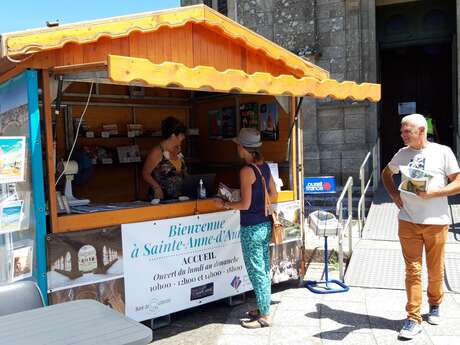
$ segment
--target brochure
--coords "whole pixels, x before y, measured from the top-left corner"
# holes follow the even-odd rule
[[[402,181],[398,188],[399,191],[413,195],[417,195],[417,191],[427,191],[428,182],[433,176],[433,174],[425,170],[420,169],[408,166],[400,166],[400,170],[402,175]]]
[[[225,200],[225,201],[234,202],[239,201],[241,197],[240,194],[240,190],[238,189],[233,189],[229,187],[222,183],[219,183],[218,190],[218,196]]]

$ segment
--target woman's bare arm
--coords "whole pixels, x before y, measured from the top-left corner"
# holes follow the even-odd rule
[[[147,157],[142,170],[142,176],[145,182],[149,184],[155,192],[155,196],[162,197],[162,193],[160,184],[151,176],[152,172],[161,160],[162,156],[161,150],[158,146],[152,149]]]

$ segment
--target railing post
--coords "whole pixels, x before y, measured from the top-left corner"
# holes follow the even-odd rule
[[[353,251],[353,242],[352,244],[353,239],[352,234],[353,236],[353,231],[352,220],[353,216],[352,207],[352,195],[353,181],[351,178],[348,193],[348,219],[349,225],[348,223],[349,231],[349,251],[348,255],[350,259],[351,256]]]
[[[372,152],[373,160],[373,192],[375,192],[376,191],[378,187],[380,170],[379,168],[380,162],[380,153],[379,155],[380,147],[380,139],[377,139],[377,141],[373,148]]]
[[[366,165],[369,154],[366,157],[366,159],[360,169],[359,175],[360,177],[361,191],[361,195],[362,197],[365,193],[365,177],[364,168]],[[361,212],[360,214],[364,223],[365,219],[365,202],[364,202],[362,203],[361,204]],[[361,219],[358,220],[361,222]]]
[[[343,228],[338,234],[338,256],[339,270],[339,274],[341,281],[344,281],[344,276],[343,257],[344,259],[343,250],[343,232],[348,230],[349,238],[349,245],[352,249],[352,193],[353,181],[352,177],[349,177],[339,198],[336,205],[336,215],[339,223],[343,225],[343,200],[346,192],[348,195],[348,202],[347,219]]]
[[[338,253],[339,273],[339,277],[342,282],[344,281],[344,276],[343,257],[343,233],[341,230],[338,235]]]

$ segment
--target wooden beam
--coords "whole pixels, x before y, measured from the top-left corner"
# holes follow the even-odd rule
[[[107,62],[105,61],[100,61],[98,62],[85,63],[81,64],[67,65],[53,67],[51,70],[53,73],[60,74],[72,74],[80,72],[97,71],[106,70],[107,68]]]
[[[51,106],[52,102],[50,94],[50,79],[49,70],[42,70],[42,81],[44,118],[45,126],[46,157],[48,188],[48,213],[50,218],[51,232],[55,232],[57,229],[57,204],[55,184],[54,148],[52,126],[52,113]]]
[[[16,66],[6,72],[0,76],[0,84],[7,81],[12,78],[21,73],[27,69],[22,65],[16,65]]]

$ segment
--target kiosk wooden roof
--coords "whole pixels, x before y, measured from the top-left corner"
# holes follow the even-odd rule
[[[108,73],[101,77],[116,83],[141,83],[147,86],[165,87],[174,86],[195,90],[268,94],[272,95],[309,96],[320,98],[346,99],[378,101],[380,97],[380,85],[367,83],[341,82],[330,79],[328,72],[301,58],[204,5],[198,5],[168,10],[73,24],[49,28],[30,30],[2,35],[0,48],[0,81],[26,68],[47,69],[63,72],[82,70],[103,70]]]
[[[67,80],[160,87],[247,94],[259,94],[275,96],[291,96],[290,116],[293,120],[296,106],[293,97],[311,96],[317,98],[365,100],[376,102],[380,100],[380,85],[368,83],[340,82],[330,79],[328,72],[303,59],[204,5],[133,15],[6,34],[0,36],[0,84],[29,68],[41,71],[41,87],[43,91],[43,116],[45,124],[47,155],[47,173],[51,231],[56,232],[84,229],[89,224],[94,228],[129,222],[152,220],[152,209],[140,208],[133,212],[129,210],[110,211],[97,214],[58,216],[55,194],[55,171],[53,151],[51,75],[66,75]],[[155,206],[155,217],[166,218],[192,214],[197,206],[199,212],[212,212],[216,208],[211,200],[203,200],[198,206],[187,202],[173,209],[167,205]],[[294,132],[293,139],[296,145],[302,142],[301,135],[297,139]],[[293,166],[292,171],[297,175],[297,168]]]

